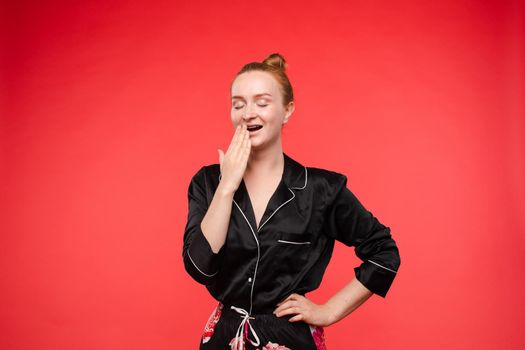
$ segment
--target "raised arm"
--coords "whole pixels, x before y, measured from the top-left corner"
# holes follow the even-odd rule
[[[196,281],[202,284],[207,285],[213,284],[220,268],[220,264],[219,253],[225,242],[232,207],[233,191],[224,189],[219,185],[208,208],[206,193],[204,167],[195,174],[190,183],[188,190],[188,218],[184,233],[183,257],[186,270]]]
[[[207,190],[205,168],[204,166],[192,177],[188,190],[188,218],[184,233],[183,256],[185,268],[190,275],[198,282],[205,285],[210,285],[214,283],[220,268],[220,256],[221,250],[225,243],[231,215],[234,194],[242,179],[250,152],[251,145],[246,125],[237,127],[226,154],[219,151],[221,171],[221,179],[209,205],[207,199],[207,193],[212,191]]]

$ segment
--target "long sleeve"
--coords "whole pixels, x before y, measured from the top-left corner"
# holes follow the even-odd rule
[[[207,285],[213,284],[218,273],[220,264],[220,253],[214,253],[209,243],[203,233],[200,226],[203,218],[207,211],[208,205],[206,194],[205,167],[203,166],[193,177],[190,182],[188,189],[188,215],[184,233],[183,251],[182,254],[186,271],[191,275],[193,279],[202,284]]]
[[[337,183],[334,187],[329,199],[327,215],[325,226],[325,234],[339,241],[348,246],[354,246],[357,257],[362,260],[361,265],[354,268],[356,277],[367,289],[380,296],[385,297],[397,273],[400,263],[400,257],[398,248],[390,233],[390,228],[385,226],[369,211],[364,207],[353,193],[346,186],[348,178],[340,173]]]

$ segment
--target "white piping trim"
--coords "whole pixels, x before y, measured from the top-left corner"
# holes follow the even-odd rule
[[[296,242],[284,240],[279,240],[277,241],[283,243],[298,244],[311,244],[311,242],[310,241],[306,242]]]
[[[303,189],[306,187],[307,183],[307,168],[303,166],[303,167],[305,171],[305,185],[304,183],[303,187],[288,187],[289,191],[294,195],[289,200],[281,204],[263,224],[261,224],[259,228],[257,229],[258,233],[260,230],[269,219],[284,205],[290,201],[295,198],[295,194],[291,189],[291,188],[298,189]]]
[[[294,195],[290,199],[283,203],[276,209],[275,210],[270,216],[263,224],[261,224],[257,230],[259,232],[266,222],[268,222],[271,217],[284,205],[290,201],[295,198],[295,194],[289,187],[288,190]]]
[[[218,271],[213,274],[207,274],[202,271],[195,263],[191,257],[188,248],[187,253],[187,254],[190,260],[198,271],[202,273],[204,275],[208,277],[212,277],[216,275],[219,271]]]
[[[253,313],[252,312],[253,300],[253,292],[257,271],[258,265],[260,258],[260,245],[254,230],[249,221],[240,207],[237,202],[233,198],[233,201],[241,213],[251,230],[257,244],[258,252],[257,260],[252,283],[250,297],[250,307],[249,314]],[[280,205],[270,216],[266,221],[257,228],[258,233],[264,225],[281,207],[295,198],[295,194],[289,186],[288,189],[293,195],[290,199]],[[297,189],[304,189],[307,184],[307,167],[303,166],[305,170],[305,184],[301,187],[291,187]],[[219,181],[220,181],[222,174],[221,172],[219,175]]]
[[[376,265],[385,269],[394,273],[397,273],[397,271],[390,269],[379,264],[371,260],[366,260]]]
[[[253,229],[251,225],[243,212],[235,200],[233,200],[233,201],[243,216],[245,220],[248,224],[257,244],[258,254],[252,284],[251,282],[250,303],[250,307],[249,314],[253,313],[252,312],[253,291],[253,290],[255,283],[256,275],[259,261],[260,257],[260,249],[259,242]]]
[[[306,187],[307,183],[307,168],[304,166],[303,165],[305,172],[305,185],[304,183],[303,187],[292,187],[290,188],[297,189],[304,189]]]
[[[305,171],[305,184],[301,187],[291,187],[289,188],[296,189],[304,189],[306,187],[307,183],[307,169],[304,165],[303,167]],[[223,173],[219,173],[219,181],[221,180],[222,174]]]

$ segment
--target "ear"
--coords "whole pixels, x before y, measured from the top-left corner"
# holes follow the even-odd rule
[[[286,108],[286,113],[283,122],[283,124],[286,124],[290,118],[293,113],[295,109],[295,106],[294,101],[290,101],[287,107]]]

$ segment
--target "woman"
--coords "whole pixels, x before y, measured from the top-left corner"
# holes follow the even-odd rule
[[[366,209],[346,186],[346,175],[324,169],[304,166],[282,151],[282,128],[289,120],[295,108],[292,88],[285,72],[285,60],[280,54],[271,54],[262,63],[252,62],[243,67],[232,82],[231,91],[232,98],[231,121],[236,129],[226,153],[219,149],[219,163],[203,166],[192,178],[188,188],[189,210],[184,236],[183,257],[186,271],[198,282],[204,285],[218,302],[207,322],[200,343],[200,349],[290,349],[294,350],[325,349],[324,327],[339,321],[358,307],[374,293],[384,297],[395,277],[400,263],[398,248],[390,233],[390,228],[383,225]],[[355,269],[355,277],[323,305],[314,303],[304,296],[318,287],[332,254],[335,240],[354,247],[356,254],[363,262]]]

